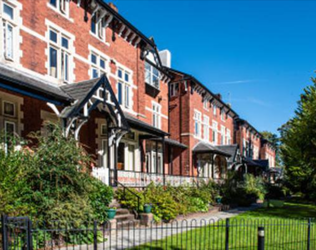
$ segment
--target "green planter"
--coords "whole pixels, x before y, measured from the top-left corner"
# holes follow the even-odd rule
[[[116,214],[116,209],[110,208],[106,210],[108,218],[109,219],[114,219],[114,218]]]
[[[216,196],[215,201],[217,204],[221,204],[222,201],[222,197],[217,197]]]
[[[144,207],[144,212],[148,214],[151,213],[152,207],[153,206],[149,204],[145,204]]]

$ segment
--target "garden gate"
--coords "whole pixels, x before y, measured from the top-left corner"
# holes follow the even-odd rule
[[[13,249],[10,247],[14,246],[14,250],[17,245],[18,249],[31,250],[32,248],[31,224],[31,220],[27,217],[11,217],[4,215],[1,216],[2,234],[2,249],[5,250]]]

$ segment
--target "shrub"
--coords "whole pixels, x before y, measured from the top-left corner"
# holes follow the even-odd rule
[[[240,206],[250,206],[257,198],[263,199],[266,192],[262,178],[258,177],[257,178],[250,174],[247,174],[243,177],[240,176],[235,172],[231,173],[230,172],[221,187],[221,193],[223,197],[223,203],[228,204],[236,204]]]
[[[90,176],[89,169],[92,159],[73,137],[65,138],[62,134],[62,129],[56,125],[52,124],[47,124],[49,133],[44,137],[40,132],[30,134],[32,148],[26,146],[30,142],[25,142],[6,136],[0,138],[0,145],[6,144],[9,146],[0,148],[0,213],[6,213],[11,216],[16,216],[27,215],[38,221],[45,221],[49,222],[57,219],[63,223],[70,222],[77,224],[90,219],[96,218],[102,220],[104,217],[104,207],[107,206],[112,197],[110,189],[102,185],[92,177]]]
[[[267,193],[265,197],[267,199],[280,199],[285,197],[286,191],[282,186],[278,186],[270,184],[268,184],[267,187]]]
[[[147,203],[152,203],[153,205],[152,213],[154,214],[156,222],[160,220],[169,221],[175,218],[179,213],[177,209],[178,207],[176,202],[173,198],[170,192],[166,192],[162,186],[156,186],[152,184],[150,184],[147,188],[144,194],[146,204]]]
[[[104,222],[107,218],[107,214],[106,210],[111,202],[113,198],[113,190],[111,187],[107,186],[100,181],[96,179],[92,178],[91,181],[91,189],[89,192],[89,204],[92,208],[94,212],[94,218],[100,222]]]

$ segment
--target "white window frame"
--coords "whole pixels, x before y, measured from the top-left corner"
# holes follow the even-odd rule
[[[203,99],[203,108],[208,111],[209,109],[209,101],[205,99],[204,101]]]
[[[213,115],[216,116],[217,116],[217,107],[214,103],[213,105]]]
[[[225,117],[225,113],[223,109],[221,111],[221,120],[225,122],[226,121]]]
[[[209,122],[210,120],[208,116],[204,115],[203,118],[203,139],[207,141],[209,141]]]
[[[144,78],[145,76],[145,82],[150,85],[157,89],[160,89],[160,73],[158,69],[151,64],[149,62],[145,61],[145,73]],[[158,81],[158,87],[154,82],[154,77],[157,77]],[[158,75],[156,73],[155,75],[155,70],[157,71]],[[149,70],[148,68],[149,66]]]
[[[2,103],[2,115],[8,117],[16,117],[16,104],[14,102],[6,101],[8,100],[3,100]],[[13,115],[7,114],[5,112],[5,104],[12,104],[13,106],[14,113]]]
[[[200,111],[196,110],[194,110],[194,118],[193,116],[194,122],[194,134],[197,138],[201,138],[202,133],[201,128],[202,130],[202,115]]]
[[[171,83],[170,88],[170,97],[173,97],[178,95],[179,91],[179,83]]]
[[[226,135],[227,141],[227,145],[230,145],[231,143],[231,133],[230,129],[226,129]]]
[[[16,6],[14,6],[10,3],[1,1],[1,9],[2,13],[0,13],[1,25],[1,30],[0,34],[2,34],[1,40],[2,44],[3,58],[8,61],[15,61],[16,53],[16,51],[18,51],[15,47],[17,43],[16,38],[17,40],[17,15]],[[8,15],[4,13],[4,7],[5,5],[12,9],[12,18],[8,16]],[[10,42],[7,40],[9,31],[7,30],[11,27],[11,38]],[[10,50],[6,48],[8,48],[8,41],[10,45]]]
[[[56,6],[52,5],[49,0],[48,2],[48,6],[50,7],[62,15],[68,18],[69,18],[70,14],[69,0],[56,0]],[[64,8],[62,7],[63,5],[64,7]]]
[[[101,77],[102,74],[107,74],[108,66],[108,59],[99,55],[99,54],[92,51],[90,54],[90,58],[91,72],[91,79]],[[96,63],[92,62],[92,58],[93,54],[96,58]],[[105,68],[101,67],[101,60],[104,61]],[[94,77],[94,69],[97,72],[98,76],[96,77]]]
[[[13,125],[14,129],[14,133],[18,132],[16,130],[16,123],[12,121],[6,120],[4,120],[4,130],[6,134],[7,132],[7,124]]]
[[[70,37],[54,28],[49,27],[48,32],[49,41],[48,44],[48,75],[53,78],[56,79],[62,79],[62,81],[68,83],[70,82],[71,74],[72,56],[70,48],[72,45],[72,40]],[[51,48],[57,51],[57,60],[56,65],[57,67],[56,72],[54,75],[53,73],[51,65],[51,54],[50,52]],[[55,33],[57,37],[57,41],[56,42],[51,40],[50,37],[51,32]],[[62,40],[65,39],[68,41],[68,48],[67,48],[62,45]],[[63,58],[67,57],[67,64],[63,63]],[[66,64],[67,66],[67,74],[65,74],[66,70]]]
[[[132,108],[131,91],[132,91],[131,80],[132,74],[128,71],[120,67],[117,70],[117,98],[119,101],[119,85],[120,83],[122,87],[121,92],[121,101],[120,105],[127,109],[131,109]],[[122,77],[119,77],[119,71],[123,72],[122,73]],[[128,76],[128,82],[125,77],[127,74]]]
[[[106,136],[107,134],[107,125],[105,124],[101,124],[100,133],[101,136]]]
[[[226,141],[226,139],[225,126],[221,125],[221,145],[225,145]]]
[[[106,40],[106,27],[105,27],[103,18],[100,19],[100,15],[102,15],[103,14],[99,11],[98,11],[91,17],[90,26],[90,33],[95,37],[103,42],[107,41]],[[92,31],[92,23],[95,23],[95,32]],[[93,20],[95,19],[99,19],[99,20],[96,24]]]
[[[215,145],[219,144],[218,143],[218,123],[215,121],[213,121],[212,124],[212,131],[213,129],[212,133],[213,131],[212,136],[212,140]],[[214,136],[215,134],[215,138]]]
[[[161,105],[155,102],[152,102],[152,111],[153,115],[152,113],[153,121],[153,126],[159,129],[161,129]]]

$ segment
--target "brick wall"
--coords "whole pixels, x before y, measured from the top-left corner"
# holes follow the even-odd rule
[[[48,31],[47,20],[73,35],[74,39],[73,45],[76,55],[73,60],[75,64],[73,72],[76,82],[86,80],[90,78],[89,73],[90,68],[89,61],[90,52],[89,45],[107,55],[111,60],[109,78],[114,92],[116,92],[116,79],[117,63],[121,64],[129,69],[133,72],[133,82],[136,87],[133,91],[133,110],[138,118],[152,125],[152,113],[144,107],[152,108],[152,100],[162,105],[162,114],[168,117],[168,85],[161,81],[159,94],[155,97],[146,94],[145,90],[144,71],[144,61],[140,59],[140,48],[136,48],[117,34],[114,43],[112,40],[112,29],[108,27],[106,30],[106,44],[90,34],[90,21],[91,15],[88,14],[89,20],[86,24],[84,20],[84,9],[80,7],[74,2],[70,0],[70,20],[48,6],[48,0],[35,1],[23,0],[19,0],[23,6],[21,13],[23,24],[26,28],[36,32],[34,36],[21,29],[22,42],[20,48],[23,52],[21,59],[21,63],[24,68],[31,70],[42,75],[47,75],[47,51],[48,46],[47,41],[43,41]],[[168,119],[162,118],[162,129],[168,132]]]

